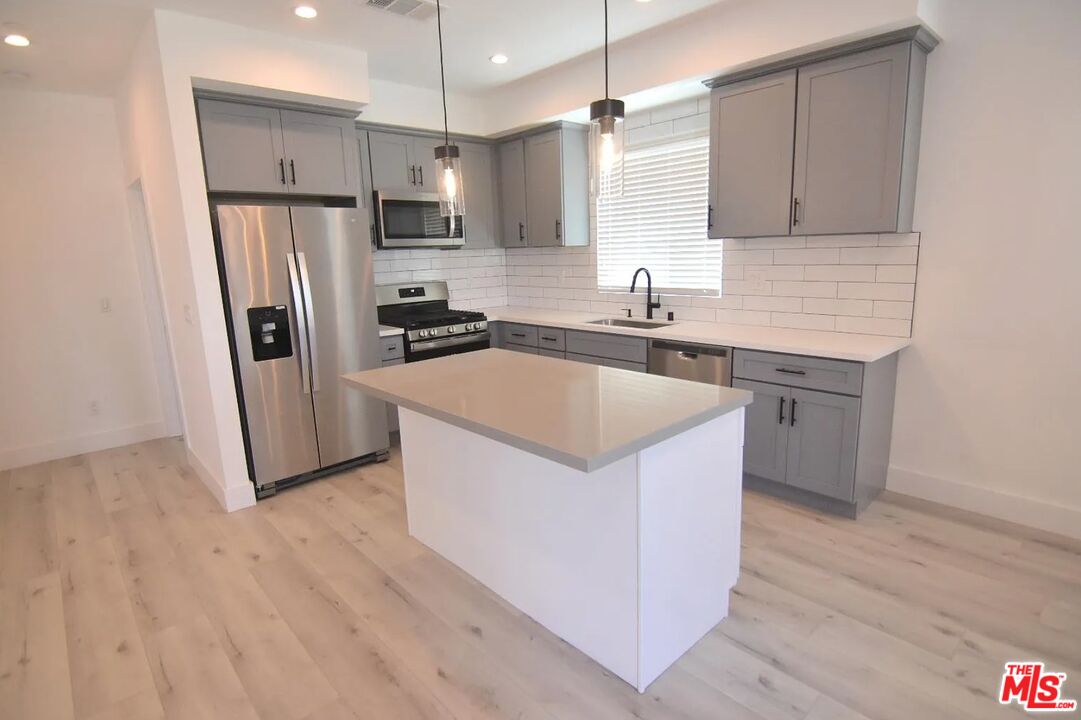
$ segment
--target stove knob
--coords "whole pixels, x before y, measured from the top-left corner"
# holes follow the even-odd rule
[[[476,329],[476,324],[474,323],[468,323],[464,326],[466,330],[472,330]]]
[[[457,328],[454,326],[448,326],[446,329],[448,334],[452,334],[456,332]]]
[[[423,329],[419,331],[419,335],[422,339],[423,338],[428,336],[428,331]]]

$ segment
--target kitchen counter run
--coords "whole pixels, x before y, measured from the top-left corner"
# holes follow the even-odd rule
[[[512,322],[570,329],[704,344],[861,362],[874,362],[899,351],[911,343],[911,339],[880,336],[692,321],[676,320],[673,325],[654,329],[642,329],[593,325],[589,321],[612,316],[603,314],[508,306],[484,310],[489,321]]]
[[[344,375],[344,381],[389,402],[587,473],[747,405],[753,400],[750,392],[611,368],[495,349],[490,349]]]

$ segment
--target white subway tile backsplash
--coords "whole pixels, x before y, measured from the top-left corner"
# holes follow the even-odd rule
[[[661,124],[667,121],[679,118],[684,118],[695,115],[699,113],[698,103],[697,98],[668,104],[655,108],[650,111],[650,121],[651,125]]]
[[[901,283],[915,283],[916,279],[916,265],[878,265],[874,280],[878,282]]]
[[[837,297],[837,283],[833,282],[789,282],[779,281],[773,283],[773,295],[807,297],[830,298]]]
[[[876,278],[876,267],[872,265],[815,265],[806,267],[804,279],[810,281],[839,281],[862,282],[874,282]]]
[[[777,312],[796,313],[805,312],[804,301],[801,297],[759,296],[748,296],[743,298],[743,309],[750,310],[770,311]]]
[[[662,123],[657,123],[642,127],[625,131],[625,139],[628,144],[636,144],[658,140],[672,135],[674,132],[673,122],[670,120]]]
[[[839,263],[839,256],[840,250],[836,248],[808,248],[804,249],[779,249],[774,251],[774,264],[781,265],[835,265]]]
[[[918,246],[902,246],[894,247],[840,248],[840,264],[878,264],[915,265],[917,261]]]
[[[880,235],[874,234],[850,234],[848,235],[838,235],[812,236],[807,238],[807,247],[812,248],[839,247],[874,247],[880,245]]]
[[[806,298],[803,302],[803,312],[809,314],[815,314],[819,315],[872,316],[873,312],[873,300],[849,299]]]
[[[753,264],[757,265],[768,264],[773,264],[773,258],[774,252],[772,249],[758,250],[754,249],[738,250],[734,250],[724,249],[722,256],[723,256],[722,263],[725,265],[742,265]]]
[[[737,265],[732,267],[742,269],[743,279],[752,280],[756,279],[773,280],[786,280],[799,281],[805,279],[805,267],[801,265]],[[722,275],[724,270],[722,267]]]
[[[881,301],[874,301],[874,306],[873,313],[873,317],[911,320],[913,312],[913,302]]]
[[[835,330],[842,332],[907,337],[910,333],[911,321],[898,319],[848,317],[837,316]]]
[[[673,131],[676,135],[690,133],[708,130],[709,124],[709,119],[708,115],[696,115],[675,119],[673,121]]]
[[[838,283],[837,298],[851,298],[877,300],[912,301],[914,296],[914,285],[905,283]]]
[[[829,331],[835,330],[835,320],[834,316],[784,313],[771,313],[771,325],[775,327]]]
[[[744,248],[750,249],[807,248],[807,238],[797,236],[795,237],[765,237],[749,238],[745,240]],[[726,249],[729,249],[727,243],[732,242],[731,240],[726,240]]]

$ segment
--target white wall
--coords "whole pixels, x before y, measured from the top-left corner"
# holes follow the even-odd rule
[[[162,436],[165,432],[127,206],[119,139],[113,104],[106,99],[85,96],[8,90],[0,92],[0,212],[4,229],[0,241],[0,326],[4,330],[0,358],[0,469]],[[98,403],[98,414],[92,414],[91,403]],[[111,311],[101,312],[106,298]]]
[[[140,178],[146,190],[149,221],[156,240],[172,343],[175,353],[189,456],[204,481],[227,510],[254,504],[254,492],[247,473],[212,236],[193,96],[193,82],[266,88],[275,98],[294,96],[308,102],[324,99],[329,105],[361,107],[369,100],[367,57],[362,51],[304,41],[210,20],[158,10],[134,51],[125,81],[116,98],[121,113],[129,179]]]
[[[944,0],[922,8],[944,41],[929,57],[915,222],[922,235],[913,346],[901,354],[889,488],[1081,537],[1081,284],[1077,279],[1081,253],[1078,212],[1081,189],[1081,41],[1081,4],[1073,0]]]
[[[693,79],[704,79],[743,64],[814,47],[835,44],[849,37],[917,23],[917,0],[741,0],[728,0],[610,46],[610,87],[614,98]],[[596,52],[495,89],[483,97],[490,134],[526,126],[585,107],[603,91],[603,54]]]

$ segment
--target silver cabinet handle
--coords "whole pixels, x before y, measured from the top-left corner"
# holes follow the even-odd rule
[[[561,222],[560,220],[556,220],[555,225],[556,231],[556,240],[562,240]]]
[[[793,216],[792,225],[797,226],[800,221],[800,201],[798,197],[793,197]]]
[[[309,357],[311,366],[312,392],[319,392],[319,368],[317,356],[317,344],[315,316],[312,300],[311,286],[304,252],[299,252],[298,256],[306,318],[306,322],[308,334]]]
[[[775,368],[775,371],[786,374],[803,376],[806,375],[806,371],[804,370],[785,368]]]
[[[410,166],[411,180],[411,184],[415,186],[417,184],[416,173],[416,166]]]
[[[289,163],[291,176],[291,183],[295,186],[297,182],[296,180],[295,163],[293,159],[290,159]]]
[[[307,355],[308,351],[307,338],[308,334],[307,321],[297,272],[296,257],[293,253],[286,254],[294,316],[297,329],[295,343],[299,360],[302,379],[302,392],[310,395],[310,367]]]
[[[519,241],[522,245],[525,243],[524,224],[525,223],[519,222]]]
[[[424,184],[423,171],[423,167],[421,166],[417,166],[417,170],[419,174],[419,183],[422,187]]]

